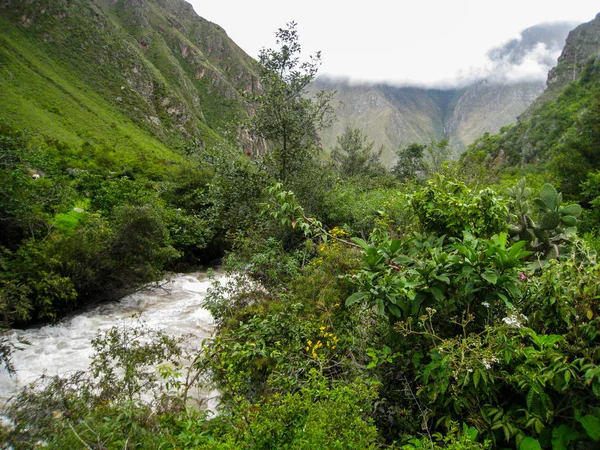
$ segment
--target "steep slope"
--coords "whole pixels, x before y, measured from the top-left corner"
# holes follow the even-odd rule
[[[543,78],[554,65],[565,43],[567,34],[577,25],[569,22],[540,23],[522,31],[519,37],[504,43],[488,52],[486,65],[474,70],[465,70],[465,77],[459,87],[440,90],[408,87],[352,85],[345,81],[319,80],[315,88],[337,90],[339,122],[321,135],[326,148],[335,145],[336,137],[348,126],[361,128],[377,145],[385,145],[384,162],[389,165],[395,160],[394,151],[412,142],[424,143],[446,139],[457,154],[477,138],[487,132],[496,133],[503,127],[514,122],[544,90]]]
[[[548,90],[520,116],[517,124],[507,129],[500,135],[482,138],[473,145],[471,151],[487,153],[497,168],[500,162],[509,166],[531,166],[535,169],[544,171],[566,195],[578,195],[581,184],[589,172],[600,168],[600,14],[593,21],[581,25],[570,33],[565,46],[556,66],[550,73],[548,79]]]
[[[469,86],[460,92],[456,105],[446,126],[447,134],[450,144],[459,149],[463,149],[477,138],[487,132],[496,133],[504,126],[513,123],[516,119],[540,94],[543,90],[543,82],[524,82],[513,84],[506,84],[494,83],[484,80]]]
[[[233,43],[221,28],[197,16],[190,5],[181,0],[59,0],[24,1],[0,0],[0,64],[5,75],[0,85],[0,94],[3,99],[0,116],[20,128],[37,129],[47,137],[80,150],[84,158],[112,151],[116,163],[135,162],[142,166],[145,159],[178,160],[172,149],[190,151],[217,144],[226,134],[231,139],[237,139],[237,129],[229,125],[246,114],[242,93],[256,88],[257,79],[254,73],[254,61]]]
[[[413,88],[396,89],[385,85],[361,86],[354,86],[344,82],[336,82],[325,79],[318,79],[310,86],[310,93],[320,90],[337,91],[332,103],[336,110],[337,120],[330,128],[320,133],[324,148],[329,149],[335,146],[337,136],[342,134],[346,126],[359,128],[375,142],[375,150],[383,145],[382,161],[387,165],[391,165],[395,160],[395,150],[400,146],[415,142],[428,142],[433,139],[442,139],[444,135],[444,103],[439,99],[448,97],[447,92]]]
[[[384,146],[382,162],[390,167],[395,161],[395,150],[414,142],[426,143],[446,139],[457,154],[471,142],[486,132],[496,133],[503,126],[512,123],[543,90],[542,82],[525,82],[513,84],[503,84],[481,81],[463,88],[445,90],[379,85],[352,85],[345,81],[318,79],[311,87],[311,92],[321,90],[336,91],[333,103],[338,119],[334,125],[321,133],[323,146],[328,149],[335,146],[337,136],[341,135],[346,126],[361,129],[375,144],[375,149]]]
[[[568,84],[578,80],[581,76],[586,62],[592,57],[600,53],[600,12],[592,21],[582,24],[571,31],[567,37],[565,45],[556,65],[550,70],[547,80],[547,88],[533,104],[523,113],[523,119],[526,120],[530,118],[533,113],[545,103],[555,100],[561,92]]]

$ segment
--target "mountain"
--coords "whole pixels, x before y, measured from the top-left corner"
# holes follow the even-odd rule
[[[557,63],[550,71],[547,78],[547,87],[540,97],[523,113],[523,120],[531,118],[532,114],[546,103],[555,100],[568,84],[578,80],[583,73],[583,69],[587,61],[600,53],[600,12],[592,21],[582,24],[571,31],[568,35],[563,49],[558,59]]]
[[[178,160],[177,152],[188,152],[217,144],[225,139],[237,140],[239,133],[234,123],[248,114],[242,94],[257,89],[256,63],[230,39],[222,28],[198,16],[189,4],[181,0],[0,0],[0,67],[3,73],[0,85],[1,106],[0,117],[17,127],[40,131],[46,138],[77,149],[83,158],[101,154],[119,164],[141,167],[148,160],[165,164]]]
[[[413,142],[426,143],[447,139],[456,153],[460,153],[472,142],[486,132],[495,133],[505,126],[515,122],[517,118],[544,91],[544,82],[539,77],[546,74],[554,64],[564,44],[567,33],[576,25],[572,23],[553,23],[533,26],[523,31],[519,39],[514,39],[489,51],[487,71],[471,76],[467,74],[462,86],[440,89],[403,86],[353,84],[347,80],[317,79],[311,89],[312,93],[322,89],[336,92],[334,103],[339,120],[330,128],[321,133],[321,139],[325,148],[329,149],[335,146],[337,138],[347,126],[361,129],[375,144],[374,149],[384,145],[382,160],[388,167],[395,162],[395,150]]]
[[[600,14],[593,20],[579,26],[570,33],[556,65],[548,75],[547,89],[519,118],[515,125],[505,129],[497,136],[484,136],[471,146],[467,158],[476,153],[487,155],[488,169],[506,166],[529,166],[529,170],[542,171],[566,195],[577,196],[589,172],[600,169]]]
[[[346,81],[338,82],[318,78],[311,87],[311,91],[336,91],[333,102],[338,119],[334,125],[320,134],[324,148],[335,147],[337,136],[341,135],[346,126],[361,129],[375,144],[374,149],[383,145],[382,162],[389,166],[395,162],[395,150],[414,142],[426,143],[447,139],[455,152],[459,153],[471,142],[486,132],[497,132],[503,126],[512,123],[543,90],[543,83],[535,81],[504,85],[483,79],[464,88],[454,89],[430,89],[414,87],[397,87],[386,85],[352,85]]]

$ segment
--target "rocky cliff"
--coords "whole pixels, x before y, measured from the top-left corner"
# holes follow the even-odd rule
[[[547,88],[531,106],[523,114],[522,120],[530,120],[533,113],[547,103],[556,100],[559,95],[568,84],[579,79],[583,73],[583,69],[587,62],[592,58],[597,58],[600,54],[600,13],[591,21],[580,25],[571,31],[568,35],[562,52],[558,59],[557,64],[550,70],[547,80]]]
[[[153,146],[191,150],[217,144],[224,138],[234,140],[240,135],[235,122],[248,114],[242,94],[256,89],[258,84],[254,60],[247,55],[230,39],[222,28],[198,16],[189,4],[181,0],[0,0],[0,63],[5,74],[9,74],[0,85],[0,95],[5,99],[0,115],[17,126],[38,129],[74,145],[104,145],[107,138],[102,130],[113,128],[113,139],[136,141],[131,147],[141,151],[145,141],[153,141]]]
[[[500,128],[513,122],[543,90],[543,82],[524,82],[513,84],[500,84],[484,80],[472,84],[464,88],[443,90],[379,85],[353,85],[345,81],[318,79],[310,88],[315,91],[322,89],[336,91],[333,104],[336,109],[338,119],[334,125],[320,134],[325,149],[335,146],[337,136],[341,135],[346,126],[362,129],[375,144],[374,148],[384,147],[382,162],[390,167],[395,161],[395,150],[414,142],[425,143],[447,139],[456,153],[461,152],[471,142],[486,132],[497,133]]]

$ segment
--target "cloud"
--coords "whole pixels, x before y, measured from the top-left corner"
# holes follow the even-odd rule
[[[523,30],[517,39],[513,39],[500,46],[488,51],[484,63],[478,67],[472,67],[465,71],[460,72],[459,79],[473,81],[483,79],[501,83],[514,83],[524,81],[541,81],[545,80],[550,69],[555,66],[564,46],[568,33],[578,24],[570,22],[555,22],[539,24]]]

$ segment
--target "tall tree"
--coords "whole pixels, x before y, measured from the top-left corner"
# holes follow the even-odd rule
[[[381,172],[383,171],[383,167],[380,162],[380,158],[383,150],[383,145],[377,152],[373,152],[374,142],[367,142],[367,136],[358,129],[347,126],[343,134],[337,137],[337,146],[332,150],[331,155],[337,166],[340,173],[345,176],[355,176],[361,174],[367,174]]]
[[[284,182],[308,160],[312,155],[319,130],[330,125],[333,118],[333,109],[329,104],[333,94],[322,91],[312,98],[306,97],[306,87],[315,77],[321,62],[320,51],[309,57],[308,61],[300,62],[301,47],[299,43],[296,23],[290,22],[285,29],[279,29],[276,33],[276,41],[279,49],[262,49],[259,55],[259,59],[262,93],[253,97],[257,107],[254,115],[250,121],[250,130],[256,136],[266,139],[274,145],[274,149],[267,155],[268,167],[276,177]]]
[[[417,143],[413,143],[404,148],[397,150],[396,154],[398,158],[397,162],[392,171],[400,180],[404,181],[420,177],[424,177],[426,172],[426,166],[424,160],[424,152],[427,146]]]
[[[435,173],[439,173],[450,158],[451,150],[446,139],[438,142],[434,141],[427,145],[413,143],[404,148],[397,150],[398,161],[392,171],[396,176],[402,180],[421,178],[427,178]]]

